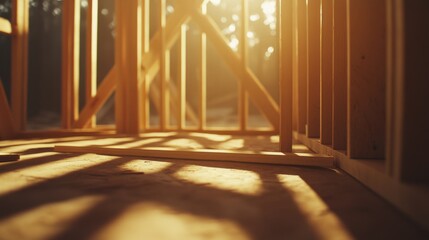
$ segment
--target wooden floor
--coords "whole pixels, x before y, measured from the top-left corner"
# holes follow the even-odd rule
[[[90,137],[71,137],[65,138],[0,141],[0,152],[21,154],[20,161],[0,163],[0,239],[237,239],[428,239],[428,235],[381,199],[343,172],[328,168],[308,168],[262,164],[252,164],[225,162],[155,159],[87,154],[73,154],[53,152],[54,145],[65,144],[93,139]],[[241,146],[238,140],[227,143],[226,139],[220,139],[224,148]],[[189,148],[194,143],[188,143]]]

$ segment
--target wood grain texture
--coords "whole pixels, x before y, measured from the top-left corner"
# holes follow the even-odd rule
[[[142,82],[142,73],[141,69],[142,63],[142,35],[141,22],[142,18],[141,13],[141,1],[121,1],[117,0],[115,4],[116,8],[117,36],[115,44],[115,62],[117,69],[117,83],[115,108],[115,119],[118,133],[122,133],[135,134],[139,133],[142,128],[143,123],[142,114],[142,105],[140,89]]]
[[[321,76],[320,59],[320,41],[321,37],[320,30],[320,18],[321,0],[309,0],[307,7],[307,29],[308,47],[307,58],[308,64],[307,103],[307,135],[312,138],[316,138],[320,137],[320,80]]]
[[[383,159],[385,155],[385,135],[386,69],[386,6],[384,1],[358,0],[349,0],[348,32],[349,36],[348,43],[349,60],[348,75],[348,152],[351,158],[360,158]]]
[[[333,66],[333,0],[322,0],[321,30],[321,54],[320,59],[321,73],[320,110],[320,140],[322,144],[331,145],[332,143],[332,114],[333,96],[332,98]]]
[[[95,96],[97,88],[97,60],[98,33],[98,0],[89,0],[88,3],[87,23],[86,44],[86,78],[85,80],[86,84],[85,89],[86,91],[85,96],[86,104]],[[96,118],[94,115],[85,127],[94,127],[96,124]]]
[[[307,10],[306,1],[298,0],[297,5],[298,24],[297,28],[298,34],[298,103],[297,101],[298,109],[298,131],[301,133],[306,133],[307,119],[307,94],[308,72],[308,63],[307,59],[308,57],[307,53],[308,47],[307,40]]]
[[[333,96],[332,117],[332,145],[334,149],[341,150],[345,150],[347,147],[347,8],[346,1],[340,0],[333,0],[333,20],[334,24],[333,39],[333,88],[332,92]]]
[[[80,45],[80,1],[75,0],[65,1],[63,6],[62,39],[62,105],[61,112],[62,128],[68,129],[72,128],[73,124],[77,120],[79,111],[79,73],[80,69],[79,65]]]
[[[292,152],[292,108],[293,96],[292,92],[293,84],[293,40],[294,36],[293,25],[293,0],[285,0],[287,1],[278,2],[280,6],[280,27],[280,69],[280,126],[280,151],[285,153],[288,152]]]
[[[26,126],[27,114],[27,95],[28,63],[28,44],[29,22],[29,0],[12,0],[12,19],[11,23],[13,29],[11,55],[11,108],[14,119],[14,124],[17,130],[24,130]]]

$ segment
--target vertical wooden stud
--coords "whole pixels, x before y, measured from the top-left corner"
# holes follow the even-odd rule
[[[149,106],[148,89],[147,82],[147,69],[145,69],[142,63],[141,68],[141,77],[142,79],[140,85],[140,91],[139,100],[138,100],[141,104],[141,111],[140,115],[141,119],[141,130],[145,130],[148,126]],[[142,0],[141,13],[141,18],[142,44],[142,54],[140,55],[145,56],[149,52],[150,48],[150,12],[149,14],[150,8],[150,0]],[[144,60],[142,56],[142,61]]]
[[[200,94],[199,98],[200,102],[199,117],[199,130],[204,130],[206,126],[206,104],[207,92],[206,94],[207,80],[207,38],[206,34],[202,28],[201,30],[201,35],[200,44],[201,42],[200,51],[200,58],[201,56],[200,65]],[[201,6],[202,10],[202,14],[205,15],[207,14],[207,3],[203,3]]]
[[[307,34],[307,4],[305,0],[297,0],[298,30],[298,104],[298,132],[304,134],[306,133],[307,117],[307,91],[308,73],[307,71],[308,65],[307,56],[308,58],[307,50],[308,46],[307,41],[308,41]]]
[[[159,93],[160,101],[160,109],[159,113],[160,125],[161,130],[166,130],[168,121],[168,116],[167,112],[169,108],[168,107],[169,103],[167,99],[167,88],[168,88],[167,84],[169,76],[168,73],[169,55],[166,44],[166,35],[165,31],[166,19],[166,0],[160,0],[159,16],[160,18],[159,22],[160,22],[159,30],[161,34],[160,43],[160,95]]]
[[[182,23],[181,29],[181,33],[179,41],[179,76],[178,91],[178,95],[179,101],[177,101],[177,114],[178,126],[179,130],[185,129],[186,121],[185,115],[186,111],[186,73],[187,75],[186,68],[186,64],[187,54],[186,56],[187,47],[186,43],[187,25]]]
[[[63,30],[62,57],[62,128],[71,129],[78,117],[79,111],[79,73],[80,69],[79,66],[80,44],[80,0],[71,0],[69,1],[64,1],[63,6]]]
[[[292,152],[292,103],[293,71],[292,67],[293,57],[293,28],[292,30],[293,22],[293,0],[285,0],[281,1],[277,1],[280,28],[280,68],[279,66],[280,72],[280,152]]]
[[[11,24],[16,27],[13,29],[12,42],[11,87],[11,107],[15,125],[17,130],[24,130],[26,125],[27,111],[27,89],[28,67],[28,42],[29,20],[29,0],[12,0],[12,19]]]
[[[142,127],[142,105],[140,88],[142,83],[142,73],[141,69],[142,63],[142,29],[141,25],[142,21],[142,14],[141,9],[142,5],[142,1],[124,1],[116,0],[116,9],[117,35],[115,45],[116,57],[115,62],[117,69],[118,77],[116,97],[116,111],[117,133],[138,134]]]
[[[348,154],[350,158],[360,158],[383,159],[385,155],[385,134],[386,70],[386,6],[384,1],[360,0],[348,0],[348,108]]]
[[[332,77],[333,61],[332,63],[333,46],[332,42],[333,38],[333,20],[332,16],[333,4],[333,0],[322,0],[321,30],[321,46],[320,51],[321,55],[320,59],[321,77],[321,92],[320,105],[321,109],[320,128],[320,139],[321,143],[327,145],[331,145],[332,141]]]
[[[87,28],[86,51],[86,104],[95,96],[97,88],[97,57],[98,35],[98,0],[88,0],[88,7]],[[87,126],[88,127],[94,127],[96,123],[96,118],[94,115]]]
[[[240,48],[241,58],[243,66],[243,71],[246,71],[248,64],[248,40],[247,36],[248,30],[248,20],[249,16],[248,7],[248,0],[242,0],[241,3],[241,35]],[[247,93],[243,85],[243,82],[240,82],[238,92],[239,99],[238,112],[238,117],[240,124],[240,130],[245,131],[247,127],[248,109],[248,98]]]
[[[299,53],[298,48],[299,50],[298,29],[298,0],[293,0],[292,6],[293,10],[293,21],[292,25],[293,37],[293,49],[292,47],[293,55],[292,69],[293,77],[293,88],[292,93],[293,97],[292,114],[292,127],[293,131],[298,131],[299,119],[299,105],[298,107],[299,101]]]
[[[307,136],[311,138],[319,138],[320,134],[320,71],[321,73],[320,64],[320,14],[321,0],[308,0],[307,27],[308,48],[307,57],[308,65],[307,102]]]
[[[334,24],[333,37],[333,87],[332,124],[333,122],[332,129],[333,129],[332,136],[332,148],[338,150],[346,150],[347,144],[347,3],[343,0],[333,0],[333,20]]]

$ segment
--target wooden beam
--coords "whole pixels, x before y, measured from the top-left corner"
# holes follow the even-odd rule
[[[333,0],[322,0],[321,30],[321,46],[320,51],[321,81],[320,88],[321,86],[320,107],[320,140],[322,144],[331,145],[332,143],[332,103],[333,105],[332,96],[332,83],[333,73],[332,75],[333,67]]]
[[[359,158],[384,159],[385,155],[385,139],[386,79],[386,7],[385,1],[361,0],[348,0],[348,93],[348,153],[350,158]]]
[[[88,146],[84,147],[80,146],[62,145],[56,145],[54,150],[59,152],[80,153],[89,153],[115,155],[126,156],[151,157],[173,159],[185,159],[202,160],[225,161],[255,163],[275,164],[284,165],[315,166],[322,167],[333,167],[333,158],[325,155],[291,153],[271,152],[238,151],[206,149],[196,150],[179,150],[168,148],[151,149],[149,148],[126,148],[116,147]]]
[[[307,117],[307,88],[308,76],[307,67],[308,69],[307,52],[308,45],[307,42],[308,41],[307,34],[307,10],[306,1],[300,0],[297,1],[298,29],[298,103],[297,101],[298,109],[298,133],[306,133]]]
[[[185,128],[186,122],[186,84],[186,77],[187,73],[186,71],[186,67],[187,53],[186,55],[187,47],[187,40],[186,36],[187,32],[187,24],[182,24],[181,28],[181,32],[179,42],[179,75],[177,92],[178,98],[176,102],[177,104],[177,115],[178,129],[180,130]]]
[[[228,46],[227,41],[213,20],[208,16],[203,15],[200,11],[194,11],[193,16],[200,28],[204,30],[223,58],[232,71],[237,75],[239,80],[242,81],[248,92],[250,98],[253,102],[264,114],[272,125],[274,129],[279,129],[279,108],[277,104],[270,95],[254,74],[247,68],[243,72],[242,67],[242,61],[238,55]]]
[[[143,45],[141,24],[142,22],[142,13],[140,10],[142,5],[142,1],[124,1],[116,0],[115,4],[116,22],[116,29],[115,56],[115,62],[117,69],[117,81],[115,119],[117,123],[117,133],[137,134],[141,131],[143,122],[142,119],[142,106],[143,102],[139,100],[141,95],[140,91],[143,75],[141,70],[142,62],[142,43]]]
[[[86,104],[95,96],[97,87],[97,62],[98,30],[98,0],[89,0],[88,3],[87,25],[86,46]],[[86,126],[90,128],[96,126],[96,118],[94,115]]]
[[[293,14],[292,27],[293,31],[292,50],[293,57],[292,62],[293,85],[292,90],[292,95],[293,99],[292,104],[292,127],[293,131],[298,131],[299,119],[299,111],[298,107],[299,99],[299,55],[298,48],[299,50],[298,29],[298,0],[292,0],[292,8]]]
[[[293,4],[292,0],[288,0],[284,1],[278,1],[279,6],[276,11],[279,11],[280,21],[279,20],[280,26],[280,45],[280,63],[279,67],[280,71],[280,135],[280,151],[285,153],[288,152],[292,152],[292,103],[293,99],[292,95],[293,79],[293,40],[294,36],[293,21]]]
[[[199,119],[198,126],[199,130],[204,130],[206,127],[206,116],[207,108],[206,110],[207,98],[207,38],[206,34],[202,28],[201,30],[200,37],[199,54],[200,58],[199,65],[199,75],[200,73],[199,80]],[[207,16],[207,4],[205,1],[201,6],[201,11],[202,15]]]
[[[64,1],[63,11],[62,56],[62,127],[66,129],[70,129],[78,117],[79,107],[79,70],[80,34],[80,1],[76,0]]]
[[[308,72],[307,95],[307,135],[311,138],[320,138],[320,80],[321,76],[320,55],[320,40],[321,36],[320,31],[320,20],[321,0],[308,0],[307,17],[307,39],[308,49],[307,56],[308,66],[307,70]]]
[[[244,71],[248,66],[248,39],[247,34],[249,30],[248,22],[249,16],[249,0],[241,0],[241,14],[240,43],[240,48],[241,58],[243,66]],[[248,101],[248,95],[242,82],[239,82],[238,91],[238,112],[237,110],[238,116],[240,129],[243,131],[247,129],[248,115],[248,108],[249,110]]]
[[[14,119],[14,123],[17,130],[24,130],[26,126],[27,114],[27,90],[28,68],[28,47],[29,1],[27,0],[12,0],[12,19],[11,23],[14,27],[12,37],[11,81],[11,108]]]
[[[332,134],[332,145],[335,150],[346,150],[347,146],[347,8],[346,1],[342,0],[333,0],[333,25],[334,23],[333,40],[333,92],[332,121],[333,125],[332,126],[333,131]]]
[[[12,34],[12,27],[10,21],[4,18],[0,17],[0,33],[8,34]]]
[[[149,97],[148,90],[148,77],[147,70],[142,65],[141,69],[141,73],[142,83],[140,83],[139,95],[139,99],[138,101],[142,102],[141,107],[140,113],[141,117],[141,130],[144,131],[147,129],[150,114],[149,111],[149,100],[148,95]],[[141,11],[141,21],[142,40],[141,55],[144,56],[150,51],[150,0],[142,0]],[[142,63],[143,65],[143,58]]]
[[[167,82],[169,78],[169,55],[166,44],[165,26],[166,22],[166,0],[159,0],[159,11],[158,18],[159,16],[159,21],[160,41],[159,48],[160,46],[160,81],[159,92],[160,104],[159,119],[159,123],[161,130],[165,130],[167,127],[169,119],[168,117],[169,103],[167,99],[167,90],[168,92]]]

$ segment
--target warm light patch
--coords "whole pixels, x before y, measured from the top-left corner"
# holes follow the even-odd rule
[[[184,149],[182,148],[191,149],[200,149],[205,147],[192,139],[182,138],[178,138],[180,139],[175,139],[168,141],[161,146],[172,147],[179,149]]]
[[[134,172],[148,174],[153,174],[158,173],[172,165],[172,163],[166,162],[151,161],[137,160],[133,160],[121,166],[121,169],[126,170],[132,171]]]
[[[213,219],[203,216],[198,216],[187,213],[179,212],[169,207],[156,203],[147,202],[134,205],[129,208],[103,229],[95,236],[95,239],[103,239],[107,240],[114,239],[126,239],[130,240],[137,239],[155,239],[159,240],[170,239],[185,239],[189,240],[196,239],[225,239],[242,240],[251,239],[237,224],[232,221],[221,219]]]
[[[244,146],[244,140],[242,139],[232,139],[230,140],[229,140],[219,144],[217,147],[218,149],[231,150],[238,149],[242,149]]]
[[[195,132],[196,133],[190,133],[189,135],[192,137],[198,137],[208,139],[208,140],[221,142],[226,141],[226,140],[231,139],[232,136],[228,135],[212,134],[203,133],[199,133]]]
[[[233,169],[219,168],[190,165],[182,168],[181,170],[174,174],[175,177],[181,180],[189,182],[194,184],[198,184],[213,188],[249,195],[259,195],[262,191],[262,184],[258,174],[251,171]]]
[[[303,180],[299,176],[291,175],[279,175],[277,177],[279,181],[290,193],[292,198],[303,215],[320,239],[353,239],[338,217],[330,209],[311,187]]]

